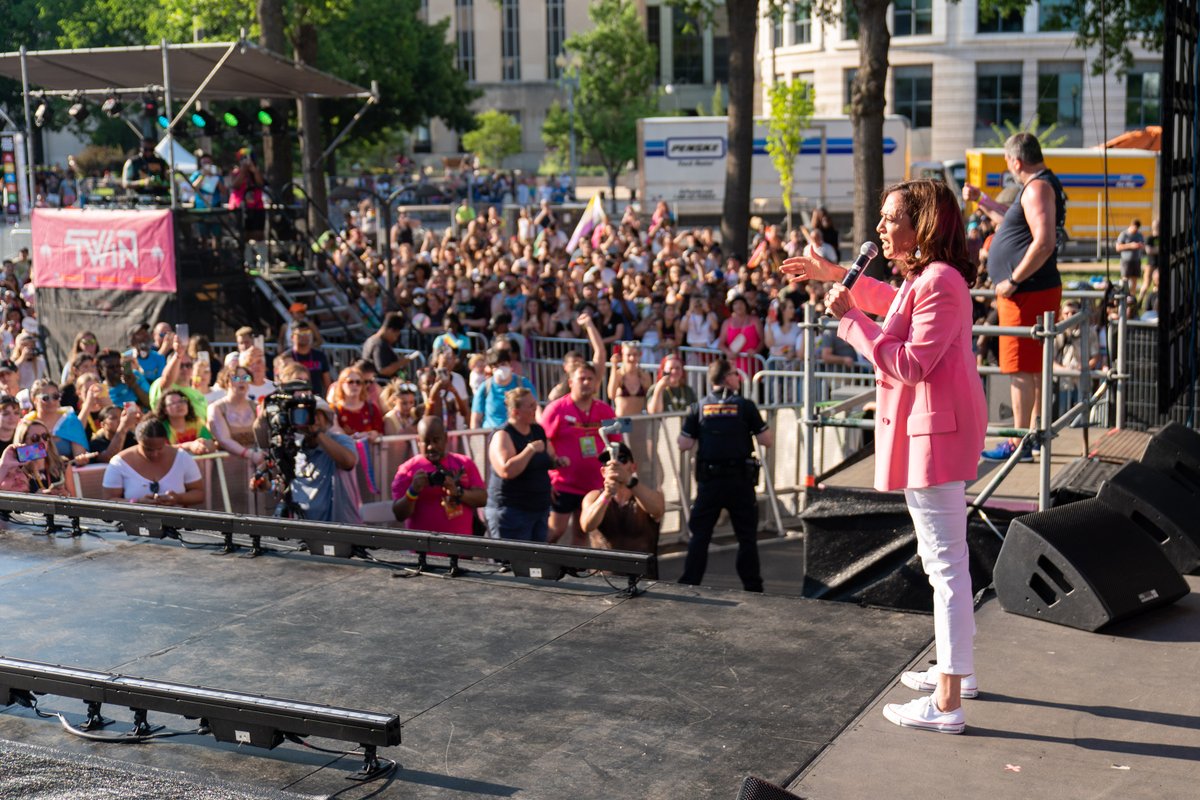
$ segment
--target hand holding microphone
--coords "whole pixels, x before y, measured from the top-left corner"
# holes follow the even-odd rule
[[[826,297],[826,314],[822,317],[839,319],[854,306],[850,291],[854,284],[865,270],[868,265],[878,254],[878,249],[874,242],[868,241],[861,246],[858,256],[839,284],[834,285]]]

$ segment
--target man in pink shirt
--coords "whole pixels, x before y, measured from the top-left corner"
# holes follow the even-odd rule
[[[417,427],[423,453],[401,464],[392,483],[393,512],[397,520],[406,521],[409,529],[429,532],[471,535],[475,509],[486,504],[486,491],[480,472],[472,460],[464,456],[447,451],[447,437],[443,421],[436,415],[422,418]]]
[[[569,379],[570,393],[549,403],[542,412],[541,424],[557,455],[569,459],[567,466],[550,471],[552,490],[552,508],[549,525],[549,542],[559,542],[570,527],[571,533],[565,544],[585,544],[578,518],[584,495],[604,487],[599,456],[604,447],[598,429],[616,416],[611,406],[596,398],[597,372],[591,363],[584,362],[576,366]]]

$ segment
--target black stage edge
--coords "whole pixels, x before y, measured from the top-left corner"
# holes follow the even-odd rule
[[[364,562],[281,555],[247,559],[116,535],[52,538],[13,526],[0,532],[0,619],[6,656],[357,708],[385,708],[400,715],[404,744],[379,751],[402,766],[377,797],[666,798],[732,798],[746,773],[783,783],[821,752],[930,643],[933,623],[929,616],[801,599],[658,583],[631,599],[598,578],[551,583],[489,573],[482,563],[468,576],[399,578],[400,571]],[[54,750],[62,797],[79,785],[73,755],[101,757],[127,766],[132,776],[154,767],[200,783],[212,778],[259,792],[327,796],[352,785],[352,798],[378,787],[348,783],[361,761],[284,745],[267,752],[190,736],[121,748],[80,740],[23,707],[0,712],[0,739]],[[85,709],[78,700],[46,696],[41,707],[81,722]],[[0,769],[0,797],[20,793],[11,775]],[[104,708],[122,729],[132,718],[127,709]],[[150,714],[150,721],[185,730],[179,719]],[[131,791],[129,798],[165,796],[161,790]],[[313,742],[341,750],[343,743]]]

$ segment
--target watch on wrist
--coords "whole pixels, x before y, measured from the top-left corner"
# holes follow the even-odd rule
[[[632,489],[638,485],[639,481],[638,477],[636,475],[631,477],[629,481],[626,485],[627,488]]]

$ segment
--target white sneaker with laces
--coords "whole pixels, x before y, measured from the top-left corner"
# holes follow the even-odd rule
[[[903,704],[886,704],[883,710],[884,717],[898,726],[917,728],[950,734],[961,734],[965,728],[965,716],[961,707],[951,711],[941,711],[936,707],[931,694]]]
[[[934,667],[922,672],[910,671],[903,672],[900,679],[903,685],[916,691],[927,692],[931,693],[936,690],[939,672]],[[964,677],[961,682],[960,697],[966,699],[972,699],[978,696],[978,684],[976,676],[972,674]]]

